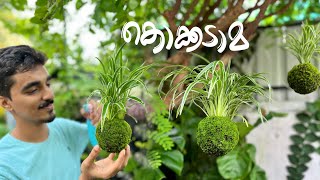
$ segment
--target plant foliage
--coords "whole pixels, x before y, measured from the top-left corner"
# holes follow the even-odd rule
[[[182,67],[171,72],[163,78],[159,86],[159,90],[161,90],[165,81],[171,78],[170,85],[172,85],[176,77],[182,74],[186,74],[186,76],[178,83],[171,88],[167,94],[173,96],[170,105],[170,109],[172,109],[180,99],[182,103],[178,104],[177,115],[181,114],[185,105],[189,103],[197,105],[206,115],[208,117],[213,117],[218,116],[223,117],[227,117],[231,119],[238,115],[238,110],[242,104],[250,105],[252,103],[258,107],[259,112],[262,118],[260,104],[254,95],[260,95],[266,97],[264,87],[258,83],[259,80],[267,82],[266,78],[261,74],[245,75],[241,75],[237,73],[230,73],[230,66],[225,67],[222,61],[215,61],[205,65],[199,65],[195,67],[178,66]],[[179,92],[179,87],[186,87],[184,91]],[[269,85],[269,91],[271,90]],[[242,118],[246,121],[244,117]]]
[[[320,26],[318,25],[313,25],[303,24],[302,27],[302,33],[298,34],[296,31],[295,34],[288,34],[287,44],[287,48],[298,60],[301,64],[304,63],[310,62],[312,58],[315,54],[320,52]]]
[[[124,45],[124,43],[117,51],[116,49],[114,56],[110,57],[106,61],[102,61],[98,59],[103,69],[103,73],[99,73],[99,80],[101,84],[101,87],[94,91],[91,95],[98,93],[102,97],[100,102],[103,106],[102,111],[101,123],[103,128],[105,120],[112,120],[117,117],[123,119],[126,112],[126,104],[129,98],[130,99],[139,103],[144,104],[142,100],[138,97],[130,95],[131,90],[136,87],[141,86],[145,87],[145,83],[140,79],[143,74],[150,66],[144,66],[143,64],[134,70],[130,70],[123,60],[121,51]]]

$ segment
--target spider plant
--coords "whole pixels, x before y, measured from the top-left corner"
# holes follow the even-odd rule
[[[258,107],[258,111],[262,119],[264,119],[261,113],[260,105],[255,95],[261,95],[265,97],[266,94],[263,86],[258,83],[259,80],[267,82],[266,78],[261,75],[263,74],[243,75],[230,72],[230,64],[226,68],[222,61],[215,61],[205,65],[199,65],[192,68],[183,66],[180,68],[173,71],[165,76],[160,83],[159,90],[162,90],[164,82],[171,78],[171,87],[166,95],[172,95],[172,98],[169,109],[171,110],[176,106],[175,102],[181,102],[177,107],[177,116],[182,114],[184,108],[187,103],[194,104],[200,108],[205,113],[206,117],[199,122],[197,132],[197,143],[205,153],[215,156],[220,156],[225,154],[232,150],[237,145],[239,138],[239,133],[236,125],[233,120],[235,116],[240,116],[247,124],[247,120],[242,116],[237,113],[241,105],[245,104],[250,106],[254,105]],[[174,79],[181,74],[185,74],[184,78],[174,86],[173,83]],[[179,93],[180,86],[185,86],[186,88]]]
[[[139,98],[135,96],[131,96],[130,93],[133,88],[139,86],[145,87],[145,83],[141,79],[142,74],[151,66],[144,66],[143,64],[134,70],[130,70],[123,60],[121,51],[124,45],[122,45],[116,52],[114,55],[104,61],[98,59],[102,67],[103,72],[99,73],[99,79],[101,86],[90,95],[100,94],[101,98],[100,103],[102,106],[102,110],[101,119],[97,127],[96,132],[96,137],[100,147],[108,152],[119,152],[126,147],[126,145],[131,141],[132,130],[130,126],[124,119],[126,112],[126,104],[129,99],[131,99],[143,105],[144,105],[143,101]]]
[[[288,73],[288,77],[287,80],[290,87],[296,92],[300,94],[308,94],[314,91],[319,87],[320,83],[320,75],[318,69],[311,63],[311,59],[313,58],[315,54],[320,52],[320,45],[319,47],[320,39],[320,27],[312,25],[304,24],[302,27],[302,31],[301,35],[296,32],[295,34],[289,34],[286,47],[298,60],[299,64],[294,66]]]

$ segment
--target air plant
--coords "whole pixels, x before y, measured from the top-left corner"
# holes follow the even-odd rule
[[[98,59],[103,69],[103,73],[99,73],[99,79],[101,86],[91,94],[93,95],[99,93],[101,97],[100,104],[102,105],[102,109],[101,120],[100,120],[96,130],[96,136],[99,146],[104,150],[108,152],[119,152],[126,147],[126,146],[131,140],[132,130],[130,126],[124,119],[126,112],[126,102],[130,99],[139,103],[143,105],[143,101],[139,98],[135,96],[131,96],[130,93],[133,88],[139,86],[145,87],[145,83],[140,79],[143,74],[150,66],[146,66],[142,65],[137,68],[133,70],[130,70],[123,60],[121,51],[123,47],[122,45],[112,57],[108,58],[105,62]]]
[[[206,117],[199,122],[197,130],[197,143],[204,153],[218,157],[226,154],[232,150],[237,144],[239,140],[239,132],[236,124],[233,120],[237,116],[241,117],[247,124],[247,120],[242,116],[237,113],[241,105],[256,105],[261,118],[264,119],[261,113],[260,105],[255,95],[261,95],[266,97],[264,87],[257,82],[259,80],[267,82],[266,78],[262,74],[242,75],[230,72],[230,63],[226,68],[222,61],[215,61],[210,63],[205,58],[200,57],[208,62],[208,65],[199,65],[192,68],[191,67],[179,66],[182,67],[171,72],[164,77],[161,82],[159,88],[160,92],[162,90],[164,82],[171,78],[171,87],[166,96],[170,94],[172,98],[169,109],[172,110],[176,105],[177,107],[177,116],[182,114],[184,108],[187,103],[194,104],[200,108],[205,113]],[[181,81],[173,86],[173,82],[176,77],[181,74],[185,75]],[[187,87],[179,93],[179,91],[181,86]],[[175,102],[181,102],[177,106]]]
[[[288,35],[287,45],[286,48],[299,60],[299,64],[294,66],[288,73],[287,81],[290,87],[296,92],[300,94],[308,94],[314,91],[319,87],[320,83],[320,74],[318,69],[311,63],[311,59],[313,58],[315,54],[320,52],[320,45],[319,47],[320,39],[320,28],[312,25],[304,24],[302,27],[302,32],[300,36],[298,33]]]

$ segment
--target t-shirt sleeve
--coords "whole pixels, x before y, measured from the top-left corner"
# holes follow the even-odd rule
[[[88,144],[89,140],[88,135],[87,124],[78,122],[73,120],[61,118],[57,119],[55,119],[59,122],[57,122],[62,130],[65,137],[67,139],[71,146],[73,150],[74,151],[80,155],[82,154]]]

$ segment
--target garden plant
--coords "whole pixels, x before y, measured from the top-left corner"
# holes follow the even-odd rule
[[[201,109],[205,113],[206,117],[199,122],[197,132],[197,143],[205,153],[215,156],[221,156],[226,154],[232,150],[238,143],[239,137],[239,132],[235,123],[233,120],[236,116],[240,116],[244,122],[248,121],[242,116],[238,114],[239,107],[244,104],[249,105],[252,103],[258,107],[258,111],[262,120],[263,118],[261,113],[260,104],[254,95],[257,94],[267,97],[263,86],[258,83],[258,80],[267,82],[266,78],[261,74],[245,75],[230,72],[230,64],[226,68],[222,61],[215,61],[205,65],[199,65],[192,68],[183,66],[180,68],[171,72],[162,79],[159,88],[161,90],[165,81],[171,78],[171,85],[177,75],[186,74],[182,81],[171,87],[167,94],[167,95],[171,93],[173,97],[170,105],[170,109],[174,108],[176,103],[180,101],[177,111],[177,115],[181,115],[187,102],[193,103]],[[184,91],[178,92],[179,88],[185,85],[186,87]]]
[[[320,45],[319,47],[320,39],[320,27],[312,25],[304,24],[302,27],[302,32],[300,36],[298,33],[288,35],[288,43],[287,47],[298,60],[299,64],[294,66],[288,73],[288,77],[287,79],[290,87],[296,92],[300,94],[308,94],[315,91],[319,87],[320,83],[320,75],[319,71],[311,62],[315,54],[320,52]]]
[[[101,119],[97,126],[96,132],[96,136],[99,146],[104,150],[108,152],[119,152],[126,147],[126,145],[131,141],[132,130],[130,126],[124,119],[126,112],[126,104],[129,99],[133,100],[139,103],[143,104],[143,101],[139,98],[135,96],[130,96],[130,91],[134,88],[140,85],[144,86],[144,82],[140,78],[144,72],[151,66],[146,66],[142,65],[139,67],[131,71],[127,66],[123,60],[121,51],[124,45],[123,45],[117,50],[116,50],[114,56],[109,58],[105,61],[99,60],[103,69],[103,73],[99,73],[99,78],[101,85],[101,87],[94,91],[92,94],[98,93],[102,96],[100,101],[102,108],[102,112]]]

